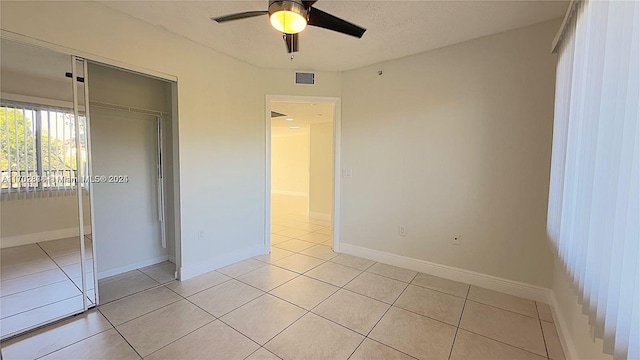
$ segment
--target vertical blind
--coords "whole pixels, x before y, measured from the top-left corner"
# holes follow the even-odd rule
[[[49,108],[40,106],[2,101],[0,105],[0,154],[1,188],[2,194],[23,194],[34,193],[40,190],[63,190],[74,190],[77,177],[76,142],[74,114],[64,109]]]
[[[592,1],[573,2],[558,44],[559,59],[557,64],[553,145],[548,213],[548,233],[567,272],[572,278],[584,312],[588,315],[596,336],[604,340],[604,352],[611,354],[617,359],[640,359],[640,299],[639,295],[640,221],[639,202],[640,128],[639,124],[640,96],[639,88],[640,78],[640,3],[636,1]]]

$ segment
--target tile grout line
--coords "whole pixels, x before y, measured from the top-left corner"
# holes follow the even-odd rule
[[[42,285],[37,286],[9,294],[3,294],[0,298],[4,298],[17,294],[47,286],[70,280],[73,282],[67,275],[63,270],[58,267],[58,269],[54,269],[56,268],[36,272],[29,274],[17,277],[4,280],[0,280],[0,283],[3,282],[20,279],[24,277],[30,276],[50,271],[54,271],[59,269],[62,271],[66,278],[65,279],[56,281]],[[57,263],[56,266],[58,266]]]
[[[353,355],[357,350],[364,342],[368,338],[374,341],[376,341],[376,340],[369,337],[369,336],[379,323],[386,315],[389,311],[395,304],[397,301],[404,293],[408,287],[410,283],[407,283],[402,291],[396,298],[393,302],[387,309],[384,313],[378,320],[364,337],[362,341],[358,345],[349,356],[348,359],[352,357]],[[386,344],[380,343],[402,353],[407,354],[405,353],[393,347]],[[417,275],[418,274],[415,274],[411,281],[413,281]],[[408,354],[407,355],[414,357]]]
[[[546,343],[546,339],[544,335],[544,331],[542,325],[542,321],[540,318],[537,302],[534,302],[536,310],[537,316],[538,314],[538,318],[541,334],[542,334],[543,342],[545,349],[546,355],[547,353],[547,358],[550,359],[550,356],[548,348]]]
[[[267,265],[275,266],[276,267],[302,275],[328,262],[329,261],[317,258],[313,258],[318,260],[322,260],[322,263],[319,264],[314,266],[303,272],[300,272],[286,268],[280,265],[268,263],[264,263]],[[299,254],[302,255],[307,256],[309,255]],[[296,254],[291,255],[292,256]],[[286,258],[281,259],[282,260]],[[298,254],[300,253],[295,253]]]
[[[466,299],[466,296],[464,297],[446,292],[430,287],[425,286],[417,284],[412,281],[410,284],[414,286],[420,287],[420,288],[429,290],[434,291],[439,293],[456,297],[460,299]],[[472,286],[470,284],[460,283],[468,286]]]
[[[268,290],[264,290],[257,287],[256,286],[241,280],[235,278],[233,279],[241,283],[259,290],[264,292],[265,293],[269,293],[274,290],[304,275],[299,273],[293,272],[297,275],[296,276],[288,280],[287,280],[281,284],[276,286],[273,288]],[[271,294],[271,295],[276,296],[272,294]]]
[[[74,283],[72,278],[69,275],[53,258],[40,244],[39,242],[36,242],[36,244],[49,258],[64,274],[80,292],[81,294],[79,295],[82,295],[82,289],[81,289]],[[79,272],[81,272],[80,276],[82,277],[82,270]],[[69,264],[72,265],[74,264]]]
[[[310,311],[292,303],[288,302],[288,303],[301,309],[306,312],[303,314],[282,330],[277,333],[273,336],[268,339],[263,345],[252,339],[241,331],[237,329],[220,318],[218,319],[225,324],[257,344],[262,347],[268,343],[287,329],[298,321],[303,317],[309,313]],[[225,314],[226,315],[233,311],[234,311],[245,305],[258,299],[266,295],[272,295],[268,293],[265,293],[260,296],[248,302]],[[279,300],[280,298],[275,297]],[[285,299],[281,301],[286,301]],[[270,350],[264,348],[268,351]]]
[[[333,323],[357,334],[363,335],[349,328],[330,319],[328,319],[321,315],[314,313],[313,310],[322,303],[332,296],[341,289],[355,293],[373,300],[380,301],[380,300],[355,292],[345,288],[347,285],[365,272],[377,275],[377,274],[367,271],[378,262],[374,262],[365,269],[366,270],[361,270],[356,268],[352,268],[361,272],[359,274],[344,285],[338,288],[338,290],[323,300],[317,305],[310,310],[302,309],[307,312],[297,319],[291,324],[268,340],[265,345],[283,332],[298,321],[303,317],[309,313],[311,313]],[[264,290],[256,288],[258,290],[264,292],[262,295],[244,304],[237,307],[229,312],[225,313],[225,315],[245,305],[250,302],[255,300],[260,297],[268,294],[299,308],[301,307],[293,303],[292,303],[285,299],[282,299],[275,295],[270,292],[274,290],[281,286],[302,276],[306,276],[308,278],[322,282],[330,285],[335,286],[334,284],[326,283],[328,282],[318,279],[314,278],[304,274],[314,268],[308,270],[304,273],[298,273],[299,275],[294,278],[289,280],[282,284],[266,292]],[[401,281],[405,284],[405,288],[401,294],[397,297],[393,304],[389,306],[387,310],[374,326],[374,328],[377,324],[386,314],[395,304],[397,300],[406,290],[409,285],[419,286],[419,287],[434,291],[453,296],[452,294],[444,293],[434,289],[424,287],[419,285],[413,284],[413,282],[419,273],[418,271],[413,277],[409,283]],[[510,344],[504,343],[498,340],[487,337],[480,334],[475,334],[484,337],[488,339],[502,343],[508,346],[516,348],[531,353],[531,352],[512,345]],[[451,324],[446,323],[436,319],[433,319],[427,316],[409,310],[403,309],[403,310],[414,313],[414,314],[440,322],[447,325],[451,326]],[[486,304],[480,303],[481,304],[493,307],[521,315],[526,316],[522,314],[518,313],[505,309]],[[242,281],[232,277],[235,280],[254,288],[256,287]],[[271,265],[274,266],[279,267],[286,270],[291,271],[291,270],[266,262],[263,262],[267,265]],[[354,353],[363,341],[367,338],[377,342],[379,342],[374,339],[369,338],[367,335],[354,351]],[[467,294],[465,297],[465,306],[466,302],[470,289],[470,285],[466,284],[468,285]],[[315,267],[317,267],[321,265],[332,261],[328,260],[320,259],[324,262]],[[390,346],[386,344],[380,343],[402,353],[405,353]],[[232,327],[235,330],[239,332],[246,337],[246,335],[238,330]],[[456,327],[456,336],[454,336],[454,342],[457,335],[457,331],[458,327]],[[250,272],[250,271],[237,276],[242,276]],[[459,324],[461,322],[462,314],[461,311],[461,316],[459,320]],[[342,264],[331,262],[339,265],[347,266]],[[390,279],[400,281],[400,280],[389,278]],[[301,252],[293,252],[296,254]],[[374,329],[372,327],[372,329],[369,333]],[[290,254],[286,257],[291,256]],[[307,250],[304,249],[300,251]],[[305,256],[310,256],[309,254]],[[383,274],[379,276],[384,276]],[[220,321],[224,323],[221,319]],[[259,347],[264,347],[263,345]],[[265,350],[270,351],[265,348]],[[231,326],[225,323],[226,325]],[[252,271],[258,270],[256,269]],[[464,306],[463,309],[464,312]]]
[[[57,284],[63,282],[70,281],[73,286],[80,292],[78,294],[46,304],[29,309],[4,317],[0,321],[22,314],[35,310],[43,308],[47,306],[55,304],[71,299],[75,298],[77,296],[86,296],[86,294],[83,294],[81,288],[80,290],[67,273],[44,248],[40,245],[39,241],[34,244],[37,245],[57,267],[68,279],[61,281],[37,287],[23,291],[13,294],[7,296],[18,294],[28,291],[47,286]],[[47,271],[54,270],[56,269],[49,269],[41,272]],[[13,279],[21,278],[17,277]],[[11,339],[9,338],[4,340]],[[27,276],[32,274],[28,274]],[[78,314],[74,314],[73,316]],[[19,334],[16,335],[19,336]]]
[[[255,341],[238,329],[237,329],[226,322],[221,318],[232,312],[266,295],[269,295],[286,302],[303,310],[307,311],[297,319],[294,322],[265,342],[265,345],[270,341],[296,322],[310,311],[288,301],[284,299],[281,299],[267,291],[258,288],[250,284],[244,282],[235,277],[230,276],[222,273],[222,274],[231,278],[225,282],[233,280],[262,292],[261,295],[244,303],[225,313],[218,317],[201,308],[197,305],[186,298],[183,298],[204,311],[213,316],[218,320],[235,331],[257,344],[260,347],[255,351],[257,351],[264,346]],[[265,267],[267,264],[265,266],[237,275],[239,277],[254,271]],[[284,283],[276,287],[276,288],[285,284],[303,275],[299,274],[295,278],[291,279]],[[272,352],[265,348],[265,350],[271,353]],[[218,285],[216,285],[209,288],[210,289]],[[196,295],[194,294],[189,296]]]
[[[494,305],[489,304],[477,301],[472,299],[468,299],[468,301],[478,304],[505,311],[514,314],[526,317],[530,319],[539,320],[539,318],[534,317],[517,312]]]
[[[114,325],[114,329],[117,326],[121,326],[135,320],[147,315],[158,310],[162,309],[166,307],[174,304],[184,299],[185,298],[182,298],[161,306],[157,308],[144,313],[121,323],[117,325]],[[151,288],[146,290],[126,297],[115,301],[110,303],[104,304],[106,305],[137,295],[144,293],[142,292],[158,289],[165,286],[160,286],[162,287],[157,287]],[[171,291],[175,293],[172,289],[166,288],[170,291]],[[102,315],[106,318],[102,312],[103,311],[100,311]],[[182,296],[176,293],[178,296],[182,297]],[[100,307],[97,307],[98,310],[100,310]]]
[[[247,359],[262,349],[263,349],[268,352],[274,356],[279,359],[283,359],[282,358],[276,355],[267,349],[263,346],[259,346],[258,349],[257,349],[242,359],[246,360]],[[242,335],[244,335],[243,333]]]
[[[0,341],[0,343],[4,343],[11,342],[18,338],[29,335],[37,335],[35,333],[48,327],[60,324],[68,320],[72,319],[72,318],[81,314],[85,314],[87,312],[74,315],[69,315],[59,319],[55,321],[44,325],[38,326],[32,329],[7,338]],[[83,340],[87,338],[82,339],[73,343],[74,344]],[[101,333],[109,329],[101,331],[95,334]],[[45,356],[51,353],[53,353],[51,352],[41,356]],[[63,348],[54,350],[54,352]]]
[[[21,336],[55,324],[66,320],[71,319],[76,316],[81,314],[85,314],[92,310],[98,312],[103,317],[107,320],[113,329],[117,330],[113,325],[110,320],[105,317],[99,309],[99,306],[93,305],[88,311],[80,313],[67,316],[51,324],[46,324],[23,333],[19,334],[14,337],[11,337],[4,340],[2,342],[8,341],[14,338],[20,337]],[[60,350],[94,336],[100,333],[107,331],[108,329],[99,332],[95,334],[72,343],[47,354],[43,355],[44,356]],[[115,299],[111,302],[114,302],[146,291],[160,287],[163,284],[159,284],[159,285],[131,294],[118,299]],[[82,292],[79,294],[66,299],[60,300],[50,304],[44,305],[35,309],[41,308],[50,305],[60,302],[68,300],[78,296],[83,296]],[[36,243],[48,256],[50,255]],[[68,276],[63,269],[63,273]],[[124,338],[119,331],[117,332]],[[54,262],[58,267],[58,265],[54,260]],[[73,285],[77,288],[77,285]],[[145,313],[145,315],[149,313]],[[137,318],[141,316],[135,317]]]
[[[234,280],[234,278],[219,272],[216,270],[210,271],[212,272],[216,271],[215,272],[228,278],[221,282],[216,284],[197,291],[192,294],[190,294],[186,297],[190,297],[200,293],[208,290],[212,288],[223,284],[228,282],[232,280]],[[164,284],[161,285],[182,297],[184,297],[183,295],[172,289],[168,286],[167,285],[174,282],[168,282]],[[179,282],[183,281],[177,280],[175,281]]]
[[[69,344],[50,352],[37,357],[36,358],[36,359],[40,359],[44,357],[52,354],[59,351],[86,340],[115,328],[113,327],[106,329],[98,332],[94,334]],[[132,348],[137,355],[137,353],[133,347]]]
[[[163,286],[177,295],[181,298],[181,299],[166,305],[130,320],[122,324],[118,325],[119,326],[161,309],[166,307],[177,303],[184,300],[201,310],[213,317],[214,319],[193,330],[184,335],[177,338],[161,347],[146,356],[149,356],[153,354],[181,339],[206,326],[218,320],[228,326],[230,326],[225,323],[219,318],[202,308],[198,305],[194,303],[186,297],[167,287],[163,285]],[[234,278],[230,278],[230,279],[218,284],[201,291],[209,289],[227,282]],[[232,327],[231,328],[247,338],[248,337],[236,329]],[[140,356],[140,355],[134,347],[135,352]],[[128,342],[125,337],[121,334],[122,337]],[[188,296],[192,296],[196,294],[195,293]],[[250,302],[256,299],[252,299]],[[252,339],[248,339],[252,341]],[[118,329],[114,327],[117,330]]]
[[[490,337],[470,330],[462,328],[462,330],[495,342],[502,344],[511,348],[517,349],[524,352],[535,355],[539,357],[546,358],[545,356],[539,354],[523,348],[505,342],[500,340],[495,339]]]
[[[98,305],[97,306],[97,307],[113,303],[117,301],[118,301],[129,298],[133,296],[138,295],[146,291],[158,288],[166,285],[162,284],[159,284],[159,283],[147,288],[143,289],[123,296]]]
[[[105,319],[118,334],[131,348],[141,359],[143,358],[140,354],[124,335],[120,332],[106,316],[101,312],[99,308],[95,309],[101,316],[105,318]],[[121,323],[119,326],[122,325]]]
[[[56,258],[58,258],[66,256],[73,255],[73,253],[63,254],[65,255],[59,256],[57,257],[52,255],[47,251],[40,245],[41,243],[50,241],[65,240],[63,239],[57,239],[55,240],[50,240],[41,242],[37,242],[34,244],[38,245],[41,249],[58,267],[69,279],[73,281],[69,275],[64,269],[64,267],[67,267],[73,265],[82,263],[81,262],[81,260],[75,263],[67,264],[69,265],[61,266],[56,260]],[[92,260],[90,261],[86,261],[93,265],[93,258],[85,259],[86,260]],[[90,243],[91,241],[91,245],[93,248],[93,240],[89,239]],[[80,249],[78,249],[78,254],[80,257]],[[80,242],[79,235],[77,241]],[[86,249],[86,243],[85,245],[85,251]],[[80,274],[81,278],[82,274]]]
[[[111,326],[120,336],[131,348],[141,359],[143,358],[141,355],[129,341],[109,319],[104,315],[99,307],[106,304],[99,305],[101,306],[96,306],[96,310]],[[107,304],[112,303],[129,298],[142,293],[148,291],[161,288],[165,288],[173,292],[173,291],[164,285],[153,279],[155,281],[159,283],[159,285],[128,295],[118,299],[115,299]],[[126,321],[117,326],[121,326],[129,322],[142,317],[151,313],[155,311],[166,307],[174,304],[180,301],[180,299],[175,301],[158,308]],[[146,274],[139,269],[135,269],[140,272],[151,278],[151,277]],[[179,293],[178,296],[182,297]],[[148,356],[152,354],[146,355]]]
[[[457,338],[458,332],[460,328],[461,321],[463,316],[471,286],[469,284],[463,305],[458,322],[451,346],[451,347],[448,358],[450,360],[453,353],[453,350],[455,346],[455,341]]]
[[[355,333],[361,335],[361,334],[347,327],[332,320],[324,318],[323,316],[313,313],[312,313],[313,308],[314,309],[322,303],[332,296],[338,291],[348,284],[351,280],[341,287],[337,287],[340,288],[335,292],[330,295],[318,304],[312,308],[312,309],[308,310],[288,301],[284,299],[280,299],[280,298],[274,295],[269,292],[264,292],[266,293],[260,296],[260,297],[268,294],[299,308],[303,309],[306,312],[294,321],[265,342],[265,345],[281,334],[296,323],[305,316],[311,313],[335,324]],[[240,331],[234,328],[230,325],[226,323],[221,319],[219,320],[245,336],[249,337]],[[322,263],[315,267],[317,267],[330,261],[325,261]],[[312,278],[312,279],[320,281],[323,281],[321,280]],[[373,266],[376,262],[372,262],[374,263],[369,266]],[[235,278],[234,279],[240,282],[243,282]],[[362,270],[358,270],[362,272],[360,273],[365,272]],[[307,270],[309,271],[313,269],[314,268]],[[300,274],[300,276],[304,275],[305,274]],[[253,301],[257,299],[258,298],[251,300]],[[238,309],[239,307],[235,309],[234,310],[234,311]],[[292,281],[294,279],[292,279],[288,281]],[[264,347],[264,344],[260,346]],[[331,284],[329,285],[336,286],[332,284]],[[248,284],[246,284],[250,286],[252,285]],[[346,289],[344,289],[348,291],[350,290]],[[269,350],[265,348],[268,352]],[[310,278],[312,277],[306,276]],[[242,305],[243,306],[247,304]]]
[[[360,276],[365,272],[370,274],[377,275],[373,273],[368,272],[365,270],[360,270],[355,268],[351,268],[357,270],[361,272],[361,273],[349,281],[341,287],[323,280],[314,278],[308,275],[303,274],[299,274],[296,278],[290,280],[266,292],[267,293],[291,304],[300,307],[300,306],[276,295],[270,292],[301,276],[327,284],[339,288],[326,298],[321,301],[321,303],[325,301],[334,294],[341,289],[367,298],[372,300],[377,301],[390,306],[394,306],[397,300],[404,292],[409,285],[414,285],[410,282],[406,282],[399,280],[391,278],[386,278],[389,279],[394,280],[405,284],[405,288],[403,290],[394,301],[394,302],[390,304],[365,294],[362,294],[353,290],[346,288],[346,286]],[[423,314],[418,313],[414,311],[398,307],[398,308],[403,310],[429,319],[435,321],[442,323],[446,325],[452,326],[452,325],[443,321],[438,319],[432,318]],[[314,309],[321,304],[319,303],[310,310],[314,315],[317,315],[337,324],[346,328],[352,331],[355,331],[321,315],[313,312],[313,308]],[[250,284],[242,282],[241,280],[233,279],[249,286],[255,287]],[[373,266],[378,262],[374,262],[369,268]],[[413,276],[412,281],[418,274],[418,273]],[[257,288],[256,289],[263,291],[265,291]],[[330,261],[326,260],[325,263]],[[447,294],[453,296],[455,295]]]
[[[141,358],[145,358],[150,356],[155,353],[167,347],[176,342],[193,333],[216,321],[218,320],[218,319],[214,317],[214,319],[202,325],[175,339],[171,341],[165,345],[159,348],[148,354],[144,357],[141,356]]]
[[[340,288],[330,295],[315,306],[309,310],[305,309],[282,298],[282,300],[287,302],[306,311],[306,312],[282,330],[265,342],[265,345],[274,339],[296,323],[305,316],[310,313],[316,316],[318,316],[337,325],[355,333],[361,335],[358,332],[351,329],[330,319],[328,319],[311,311],[314,309],[332,296],[343,287],[338,287]],[[276,295],[268,294],[274,296]],[[334,286],[336,285],[330,284]],[[277,353],[276,356],[281,357],[277,355]]]
[[[5,317],[1,319],[0,320],[1,321],[20,315],[39,309],[52,305],[78,297],[82,297],[82,293],[80,293],[75,295],[46,304],[37,307],[22,311],[19,312]],[[82,313],[81,311],[81,313],[69,315],[68,317],[77,315]],[[47,325],[43,325],[41,326],[45,326]],[[29,332],[31,331],[26,331]],[[10,338],[6,339],[7,340]]]

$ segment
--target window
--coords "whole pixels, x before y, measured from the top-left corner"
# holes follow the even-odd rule
[[[0,105],[0,152],[1,188],[2,193],[16,193],[43,190],[65,190],[75,188],[77,176],[77,155],[86,156],[86,150],[77,151],[76,143],[74,114],[67,109],[58,109],[3,101]],[[81,131],[81,137],[86,132]],[[79,123],[84,124],[83,118]]]
[[[565,27],[558,42],[559,56],[557,70],[552,161],[547,230],[566,271],[571,277],[584,312],[589,315],[595,336],[604,339],[604,352],[614,355],[615,359],[640,359],[640,263],[639,165],[640,161],[640,1],[577,1],[571,3]]]

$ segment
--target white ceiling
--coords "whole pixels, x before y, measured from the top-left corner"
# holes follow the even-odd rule
[[[268,1],[175,1],[100,1],[104,5],[158,26],[246,62],[260,67],[285,69],[343,71],[423,52],[484,36],[562,17],[568,5],[568,1],[529,1],[525,0],[495,1],[474,0],[470,1],[362,1],[320,0],[313,6],[364,27],[368,30],[361,39],[310,26],[300,34],[300,50],[291,62],[280,33],[271,27],[267,16],[246,19],[220,24],[213,22],[209,18],[238,12],[268,9]]]
[[[314,103],[292,102],[279,102],[273,101],[271,104],[271,110],[286,115],[282,117],[272,117],[272,127],[283,127],[287,128],[293,126],[307,127],[311,124],[315,124],[329,122],[333,122],[334,112],[334,103]],[[293,119],[290,121],[286,120],[288,119]]]
[[[291,102],[280,102],[272,101],[271,106],[271,110],[288,115],[283,117],[275,117],[271,118],[271,132],[272,136],[286,135],[300,133],[308,133],[310,125],[322,123],[333,122],[334,118],[334,103],[313,103]],[[293,119],[291,122],[286,119]]]

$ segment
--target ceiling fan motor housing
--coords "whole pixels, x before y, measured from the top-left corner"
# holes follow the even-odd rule
[[[288,11],[296,13],[304,17],[308,22],[308,12],[301,0],[270,0],[269,3],[269,8],[268,8],[270,16],[279,11]]]
[[[272,26],[277,30],[283,34],[288,53],[298,52],[298,34],[305,29],[308,25],[322,28],[334,31],[359,38],[361,38],[366,29],[313,7],[317,0],[304,1],[300,0],[270,0],[269,3],[268,11],[249,11],[211,18],[216,22],[221,23],[266,15],[268,14]]]

